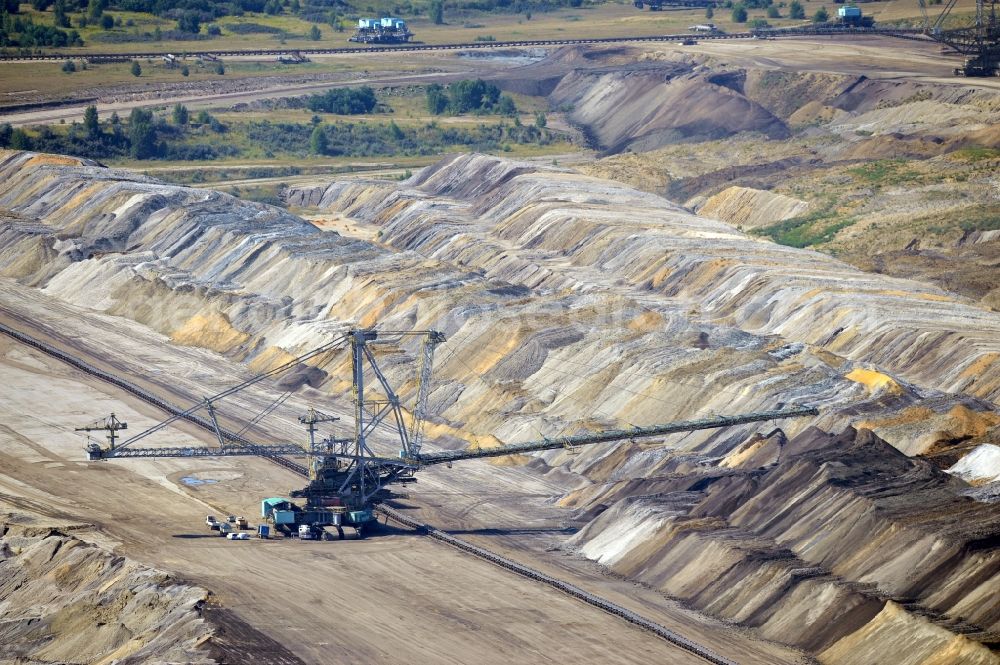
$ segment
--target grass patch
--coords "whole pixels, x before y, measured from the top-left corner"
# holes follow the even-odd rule
[[[955,151],[951,154],[951,158],[957,161],[965,161],[973,163],[1000,158],[1000,149],[978,146],[960,149]]]
[[[879,187],[895,185],[913,181],[920,177],[918,173],[906,168],[906,161],[901,159],[891,159],[874,161],[852,169],[848,169],[848,173],[863,183]]]
[[[840,219],[838,213],[829,206],[807,214],[791,218],[769,226],[753,230],[753,234],[770,238],[779,244],[799,248],[811,247],[831,241],[840,230],[851,225],[856,221],[852,218]]]
[[[967,208],[960,213],[962,216],[958,224],[963,231],[983,231],[996,230],[1000,229],[1000,211],[996,206],[982,205]]]

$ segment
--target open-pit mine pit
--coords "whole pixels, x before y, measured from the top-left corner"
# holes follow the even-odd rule
[[[173,186],[80,160],[8,150],[0,154],[0,324],[176,404],[187,406],[357,328],[442,331],[428,403],[425,450],[451,450],[801,405],[817,407],[816,416],[434,467],[390,501],[394,510],[614,603],[708,649],[724,662],[929,665],[1000,664],[1000,314],[932,284],[861,271],[830,255],[776,244],[623,184],[564,169],[477,155],[447,157],[403,182],[353,179],[286,190],[286,204],[313,220],[217,192]],[[113,411],[138,431],[168,415],[145,400],[13,337],[0,336],[0,506],[0,636],[6,662],[700,663],[699,655],[573,597],[389,521],[364,541],[310,542],[209,538],[204,514],[256,514],[262,498],[286,495],[302,478],[259,458],[84,461],[85,438],[71,431]],[[257,441],[303,441],[299,417],[311,407],[342,418],[329,429],[342,434],[353,428],[351,354],[346,348],[309,361],[278,381],[260,382],[217,408],[223,425],[236,431],[286,391],[282,407],[247,431]],[[420,346],[405,337],[385,353],[381,367],[407,407],[417,392]],[[164,446],[211,446],[215,436],[186,422],[159,435]],[[375,431],[372,444],[391,457],[390,436]]]

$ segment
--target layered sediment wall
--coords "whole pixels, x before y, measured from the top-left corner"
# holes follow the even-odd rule
[[[201,618],[200,609],[208,594],[205,590],[176,581],[160,571],[152,570],[54,529],[8,523],[0,524],[0,644],[4,644],[0,662],[124,663],[155,662],[215,663],[201,647],[210,637],[213,629]]]
[[[632,443],[546,453],[528,463],[538,473],[572,474],[580,487],[562,502],[588,524],[572,541],[581,553],[714,614],[808,649],[830,663],[864,662],[849,645],[861,635],[888,649],[907,636],[927,645],[911,663],[996,662],[982,644],[997,640],[1000,600],[988,592],[1000,585],[997,506],[960,496],[969,485],[910,455],[947,450],[995,433],[1000,385],[1000,317],[926,284],[863,273],[829,256],[756,240],[721,222],[699,218],[661,198],[575,173],[477,155],[450,157],[402,184],[357,180],[289,191],[288,202],[352,219],[374,243],[320,229],[284,211],[215,193],[169,186],[86,164],[60,165],[27,153],[4,153],[0,160],[0,264],[3,276],[36,286],[52,296],[137,320],[181,343],[204,346],[262,368],[324,342],[351,325],[442,329],[450,339],[439,352],[429,433],[437,445],[454,446],[479,436],[515,441],[615,425],[643,425],[713,413],[734,413],[796,402],[822,407],[819,419],[781,423],[783,430],[761,438],[751,426],[686,435],[661,446]],[[416,343],[402,342],[385,367],[406,400],[415,390]],[[310,376],[310,383],[335,394],[349,392],[347,353]],[[831,438],[808,426],[844,433]]]

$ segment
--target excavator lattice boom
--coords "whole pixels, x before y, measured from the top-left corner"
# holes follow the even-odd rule
[[[287,512],[296,513],[291,526],[336,527],[343,536],[342,526],[353,526],[360,533],[374,518],[373,507],[390,496],[389,485],[416,481],[414,474],[421,468],[458,461],[564,448],[570,450],[596,444],[647,438],[818,414],[816,407],[797,406],[757,412],[587,433],[499,446],[422,453],[422,429],[427,413],[435,348],[446,340],[438,331],[381,331],[362,329],[349,331],[338,340],[350,346],[354,410],[354,433],[352,438],[329,438],[316,442],[316,424],[339,419],[312,409],[299,419],[309,431],[309,443],[303,446],[292,443],[257,443],[223,429],[217,420],[215,402],[277,373],[274,369],[206,399],[202,404],[173,416],[118,445],[105,448],[93,443],[86,449],[90,460],[129,458],[263,456],[310,478],[307,486],[291,491],[290,497],[306,499],[304,508],[285,501],[284,508],[262,516],[276,519]],[[415,403],[407,429],[401,401],[381,368],[372,347],[382,344],[392,344],[413,336],[422,336]],[[216,435],[220,447],[138,447],[130,445],[182,418],[190,420]],[[379,456],[368,443],[376,427],[388,427],[399,440],[399,457]],[[332,341],[281,366],[287,370],[323,353],[341,351]],[[286,457],[309,457],[309,466],[299,465]],[[209,408],[209,420],[194,416],[195,410]],[[117,422],[113,415],[106,423]]]

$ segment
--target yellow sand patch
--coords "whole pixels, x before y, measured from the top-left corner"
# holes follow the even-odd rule
[[[903,649],[908,656],[906,662],[924,665],[949,665],[959,663],[966,665],[996,665],[996,657],[984,646],[962,635],[956,635],[943,628],[910,613],[892,601],[888,601],[882,611],[870,621],[854,632],[840,639],[818,655],[818,660],[825,665],[840,663],[870,663],[893,662],[885,658],[888,649]]]
[[[58,155],[44,154],[40,154],[26,161],[25,166],[48,165],[71,166],[83,166],[80,160],[70,157]]]
[[[876,430],[880,428],[911,424],[922,422],[934,417],[934,413],[930,408],[919,406],[905,409],[896,415],[885,419],[861,421],[853,425],[858,429],[863,429]]]
[[[491,370],[494,366],[513,352],[522,342],[522,335],[520,331],[510,333],[500,333],[496,336],[501,339],[490,340],[493,344],[500,342],[500,346],[496,346],[491,349],[485,349],[477,354],[475,364],[471,367],[477,375],[481,376]]]
[[[902,297],[905,298],[914,298],[937,302],[949,302],[954,300],[953,298],[945,295],[922,292],[909,292],[894,290],[882,290],[877,293],[881,295]]]
[[[295,356],[281,348],[276,346],[272,346],[267,348],[251,361],[250,368],[256,372],[265,372],[294,360]]]
[[[650,332],[663,329],[664,325],[664,318],[659,314],[652,311],[647,311],[631,320],[627,325],[630,330],[641,332]]]
[[[521,454],[514,454],[516,455],[511,455],[487,459],[489,464],[500,467],[513,467],[522,466],[528,463],[532,459],[529,456]]]
[[[980,437],[984,435],[994,426],[1000,423],[1000,415],[989,411],[979,412],[973,411],[963,405],[957,405],[948,412],[949,424],[949,430],[955,437],[964,436]]]
[[[847,115],[844,111],[831,106],[824,105],[816,100],[809,102],[789,116],[788,121],[790,125],[802,125],[828,122],[842,115]]]
[[[852,381],[865,385],[871,393],[882,391],[888,391],[895,394],[902,393],[902,388],[889,376],[874,370],[870,370],[861,368],[857,368],[848,373],[845,378]]]
[[[471,435],[464,431],[447,425],[439,424],[425,423],[424,430],[425,439],[433,439],[446,434],[453,437],[469,441],[468,450],[474,450],[504,446],[504,443],[493,435]],[[520,466],[531,460],[529,456],[517,454],[487,459],[490,464],[503,467]],[[412,414],[405,412],[408,424],[412,423]]]
[[[982,374],[995,363],[1000,359],[1000,354],[996,353],[988,353],[981,356],[961,373],[962,378],[974,377]]]
[[[214,311],[206,314],[198,314],[191,318],[180,328],[171,334],[171,341],[176,344],[188,346],[196,346],[213,350],[222,353],[230,350],[246,341],[251,335],[235,329],[225,315],[220,312]]]
[[[749,441],[729,454],[720,463],[720,467],[731,468],[739,468],[756,455],[763,448],[771,442],[768,439],[762,437],[758,439]]]

